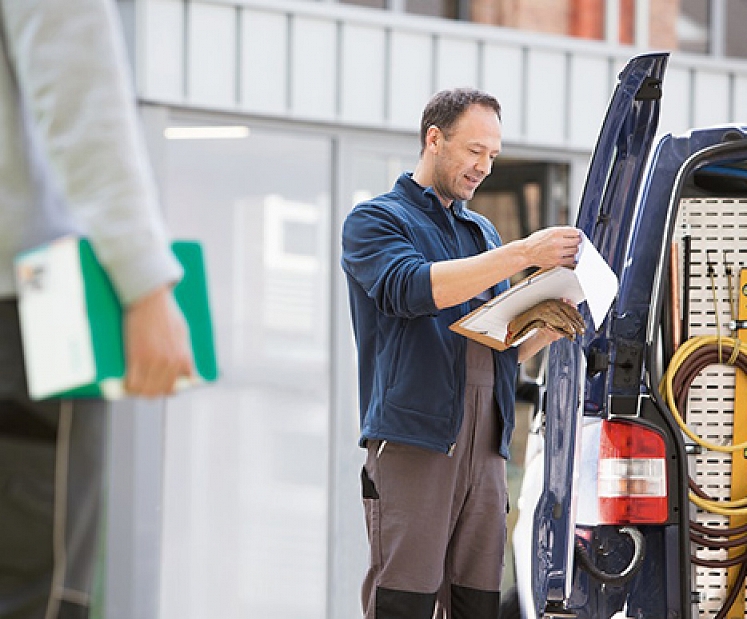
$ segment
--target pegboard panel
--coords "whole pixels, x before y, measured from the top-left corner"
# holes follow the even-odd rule
[[[712,335],[733,336],[728,324],[735,315],[739,269],[747,264],[747,199],[704,198],[681,200],[676,239],[679,247],[680,281],[687,292],[689,307],[685,320],[689,336]],[[688,394],[686,420],[689,427],[701,437],[717,444],[732,443],[735,381],[735,369],[721,364],[704,369],[693,382]],[[691,476],[706,493],[717,499],[729,499],[731,491],[731,455],[709,450],[689,458]],[[699,617],[712,618],[719,612],[727,594],[727,569],[695,566],[695,586],[700,595]],[[691,515],[698,523],[717,528],[726,528],[729,522],[727,517],[693,508]],[[722,560],[728,557],[727,549],[710,549],[693,544],[692,551],[701,559]],[[686,236],[691,248],[688,256],[684,249]],[[685,260],[689,263],[689,276],[685,282]]]

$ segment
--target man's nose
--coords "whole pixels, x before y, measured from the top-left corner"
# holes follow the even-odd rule
[[[478,171],[484,176],[486,176],[490,174],[492,170],[492,158],[487,154],[479,156],[476,163],[475,168]]]

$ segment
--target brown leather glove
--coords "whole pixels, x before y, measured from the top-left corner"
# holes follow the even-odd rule
[[[532,330],[547,327],[572,340],[577,335],[583,335],[585,328],[584,320],[576,308],[564,301],[556,299],[548,299],[537,304],[514,318],[509,324],[505,343],[509,346],[524,336]]]

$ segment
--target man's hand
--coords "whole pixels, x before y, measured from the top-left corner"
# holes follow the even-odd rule
[[[554,342],[564,337],[563,335],[547,327],[538,329],[532,336],[522,342],[518,347],[519,353],[518,358],[519,363],[523,363]]]
[[[558,226],[540,230],[523,239],[519,239],[482,253],[465,258],[449,259],[434,262],[431,266],[431,286],[434,303],[438,309],[452,307],[470,299],[500,282],[513,276],[530,267],[551,268],[556,266],[575,267],[582,237],[579,229],[568,226]]]
[[[134,302],[126,309],[124,327],[126,370],[124,389],[128,394],[153,398],[173,393],[176,380],[182,377],[193,378],[195,374],[188,329],[185,320],[173,297],[171,286],[163,286]]]
[[[541,268],[551,268],[556,266],[575,267],[577,254],[581,243],[581,233],[577,228],[566,226],[557,226],[538,230],[519,242],[523,244],[528,263]]]

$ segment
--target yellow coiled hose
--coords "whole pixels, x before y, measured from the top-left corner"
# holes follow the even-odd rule
[[[708,450],[724,453],[740,452],[747,449],[747,441],[738,444],[722,445],[705,440],[688,427],[680,412],[686,401],[687,393],[693,380],[705,367],[715,364],[732,364],[742,371],[747,372],[747,345],[739,340],[731,337],[705,336],[696,336],[689,339],[676,350],[660,383],[659,388],[673,416],[684,433],[697,444]],[[699,496],[691,490],[689,494],[690,500],[699,507],[710,512],[726,516],[747,515],[747,499],[716,501]]]

